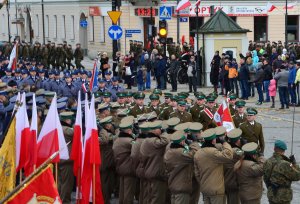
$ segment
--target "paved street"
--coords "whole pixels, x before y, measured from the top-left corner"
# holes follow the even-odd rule
[[[277,94],[276,99],[275,109],[270,109],[271,103],[265,103],[260,106],[255,105],[257,98],[249,98],[246,105],[247,106],[255,107],[259,112],[257,119],[258,122],[262,123],[264,132],[264,136],[266,145],[265,152],[265,157],[268,158],[272,155],[274,142],[276,139],[280,139],[286,141],[288,145],[288,149],[285,155],[289,156],[291,151],[292,140],[293,114],[294,108],[290,106],[290,109],[279,110],[280,105],[279,101],[279,97]],[[294,136],[293,152],[296,158],[299,164],[300,158],[300,107],[296,107],[295,109]],[[298,182],[293,184],[294,196],[292,204],[298,204],[300,199],[300,182]],[[85,59],[83,63],[86,67],[88,69],[93,67],[93,61]],[[178,86],[178,92],[187,91],[188,89],[187,84],[183,84]],[[211,88],[201,88],[198,90],[207,94],[212,92],[214,90]],[[267,200],[266,191],[264,191],[262,200],[261,204],[266,204],[269,202]],[[155,88],[156,83],[152,80],[152,87]],[[220,95],[218,99],[220,103],[222,101],[222,97]],[[166,86],[170,91],[170,84]],[[117,201],[113,199],[112,203],[117,203]],[[135,86],[132,91],[137,90]]]

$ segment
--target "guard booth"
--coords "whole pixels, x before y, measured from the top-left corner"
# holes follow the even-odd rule
[[[195,47],[198,51],[197,44],[197,36],[198,34],[199,47],[202,51],[202,56],[204,60],[202,60],[202,69],[200,70],[201,76],[202,85],[206,86],[211,86],[210,80],[210,64],[216,50],[218,50],[220,54],[224,53],[228,54],[232,58],[236,58],[239,63],[239,52],[241,52],[245,55],[248,50],[248,43],[247,32],[251,32],[250,30],[242,28],[224,12],[222,10],[218,10],[207,22],[200,27],[198,32],[195,37]]]

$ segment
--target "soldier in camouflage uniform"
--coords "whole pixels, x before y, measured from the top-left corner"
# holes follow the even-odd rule
[[[22,57],[25,61],[25,59],[30,57],[29,48],[27,43],[25,42],[23,46],[22,53]]]
[[[274,150],[273,156],[266,161],[264,165],[264,181],[268,189],[267,195],[270,204],[290,204],[292,200],[293,196],[293,192],[291,186],[292,181],[300,181],[300,169],[296,162],[294,155],[290,156],[290,158],[286,157],[284,154],[287,149],[287,146],[285,142],[280,140],[275,141]]]
[[[42,60],[41,61],[43,65],[47,68],[48,68],[48,61],[49,55],[49,51],[46,45],[42,45]]]
[[[69,70],[71,66],[74,70],[74,64],[73,66],[72,61],[74,57],[73,56],[72,45],[68,45],[67,49],[66,50],[66,55],[68,68]]]
[[[81,61],[82,61],[84,56],[83,53],[82,48],[81,50],[81,45],[82,44],[78,43],[77,42],[76,47],[73,57],[74,55],[75,60],[75,64],[77,69],[79,69],[84,68],[82,64],[81,65]]]
[[[55,61],[56,53],[56,47],[54,42],[52,42],[49,50],[49,66],[51,63],[52,67],[53,69],[56,65]]]
[[[66,55],[65,51],[62,46],[62,44],[58,44],[58,47],[56,53],[56,66],[61,68],[63,70],[65,69],[65,65],[64,63],[66,60]]]

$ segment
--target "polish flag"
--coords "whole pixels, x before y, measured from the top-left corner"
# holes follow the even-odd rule
[[[176,10],[176,12],[180,12],[178,11],[183,10],[186,8],[191,6],[191,2],[188,0],[181,0],[178,4]]]
[[[82,204],[87,204],[90,202],[90,198],[91,192],[95,192],[95,195],[92,197],[95,198],[95,203],[100,204],[105,204],[103,199],[99,168],[101,163],[100,150],[98,138],[98,133],[96,121],[95,105],[94,98],[93,94],[92,98],[88,116],[84,142],[83,159],[83,165],[81,186],[82,190]],[[93,171],[95,171],[95,183],[93,186]],[[95,186],[95,189],[92,187]]]
[[[10,58],[8,66],[8,68],[11,68],[12,70],[16,69],[17,65],[18,53],[18,41],[17,41],[12,50],[11,55],[10,53]]]
[[[64,159],[65,160],[69,159],[69,155],[67,145],[64,136],[62,127],[59,118],[57,110],[57,98],[56,93],[54,97],[52,100],[49,110],[38,138],[37,145],[37,166],[41,165],[44,161],[45,161],[54,153],[58,151],[60,151],[58,156],[54,159],[53,158],[53,163],[58,163],[60,159]]]
[[[30,175],[34,170],[35,166],[37,162],[37,135],[38,127],[37,112],[37,108],[36,103],[35,94],[33,94],[32,114],[32,117],[30,129],[30,136],[28,146],[28,160],[27,160],[25,168],[24,168],[26,177],[27,176]]]
[[[27,161],[28,157],[28,146],[30,135],[29,121],[28,120],[26,105],[26,98],[25,91],[22,95],[21,100],[21,105],[18,110],[16,114],[16,170],[17,172],[22,169],[25,165]]]
[[[200,6],[201,0],[197,0],[195,4],[195,8],[196,7]]]
[[[227,104],[226,100],[223,100],[222,104],[220,105],[218,109],[214,115],[214,120],[218,126],[222,126],[226,128],[227,132],[235,128],[234,125],[229,109]]]
[[[87,127],[87,125],[89,114],[89,110],[90,110],[89,106],[88,97],[87,93],[85,93],[85,111],[84,109],[85,113],[85,127]]]
[[[86,89],[85,83],[82,83],[81,87],[85,94],[86,92],[87,94],[87,87]]]
[[[297,4],[297,2],[292,2],[294,3],[288,3],[286,8],[286,6],[284,6],[284,9],[293,9]]]
[[[267,2],[267,7],[266,5],[267,9],[267,12],[271,12],[278,7],[275,6],[275,5],[269,2]]]

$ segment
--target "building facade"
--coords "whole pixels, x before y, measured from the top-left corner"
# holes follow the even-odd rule
[[[34,43],[35,41],[44,42],[50,41],[58,43],[65,41],[74,46],[79,42],[84,49],[88,51],[89,56],[94,57],[98,51],[105,51],[112,54],[112,41],[108,34],[108,30],[112,23],[107,13],[112,7],[112,2],[105,0],[95,1],[69,0],[65,1],[59,0],[44,0],[44,19],[42,15],[42,3],[38,0],[17,0],[9,3],[9,19],[7,10],[5,5],[0,11],[0,41],[8,41],[9,37],[9,29],[12,41],[15,36],[20,36],[21,40]],[[172,38],[174,42],[182,42],[184,41],[192,43],[194,35],[193,30],[196,30],[196,9],[194,3],[197,1],[191,0],[192,7],[186,9],[178,14],[175,12],[176,6],[176,1],[167,0],[166,2],[157,0],[132,0],[128,1],[123,1],[119,9],[122,13],[119,23],[123,30],[123,35],[118,42],[119,49],[124,53],[129,51],[129,41],[134,40],[143,42],[145,46],[148,46],[152,23],[157,27],[160,17],[160,7],[163,6],[171,7],[172,12],[171,16],[171,20],[168,20],[168,37]],[[208,1],[202,1],[199,10],[199,27],[210,18],[210,6],[214,6],[215,11],[221,9],[242,27],[252,31],[247,34],[248,40],[259,41],[264,42],[268,40],[273,41],[284,41],[285,27],[285,1],[279,0],[273,0],[272,4],[277,8],[272,11],[268,11],[269,6],[266,1],[256,0],[252,1],[232,0],[227,0],[217,1],[212,0]],[[288,9],[287,28],[289,41],[298,42],[300,38],[299,27],[299,23],[300,5],[294,4],[288,4],[292,6]],[[134,29],[133,33],[126,36],[126,31],[130,32]],[[179,21],[179,29],[177,29],[177,21]],[[153,17],[151,22],[151,12]],[[8,18],[10,22],[8,27]]]

